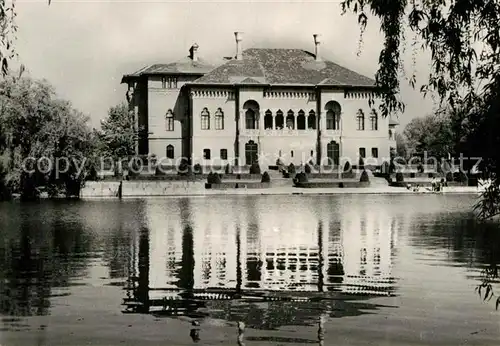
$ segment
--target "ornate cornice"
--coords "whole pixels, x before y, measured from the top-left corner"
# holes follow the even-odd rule
[[[344,98],[349,99],[368,99],[372,98],[373,99],[377,99],[381,97],[376,93],[368,91],[353,91],[349,90],[344,92]]]
[[[233,100],[235,95],[234,91],[226,90],[219,90],[202,89],[198,90],[192,90],[191,93],[191,97],[194,98],[222,98],[226,99]]]
[[[307,99],[311,101],[315,101],[317,95],[313,92],[302,91],[298,92],[288,91],[264,91],[263,93],[263,97],[269,99]]]

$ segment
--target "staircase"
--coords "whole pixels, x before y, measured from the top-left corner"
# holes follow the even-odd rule
[[[389,185],[388,181],[384,178],[380,177],[375,177],[372,172],[373,171],[367,170],[368,176],[369,176],[370,186],[373,187],[381,187],[385,186],[385,187],[389,186]]]
[[[283,175],[276,170],[268,170],[268,173],[270,177],[271,181],[271,186],[274,187],[282,187],[286,186],[289,187],[293,185],[292,180],[291,178],[283,178]]]

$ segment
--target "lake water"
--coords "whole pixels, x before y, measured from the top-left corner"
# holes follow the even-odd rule
[[[115,318],[136,323],[138,317],[201,322],[208,321],[216,328],[244,322],[248,331],[272,331],[274,339],[250,339],[249,346],[279,340],[280,335],[302,328],[314,330],[321,318],[326,321],[327,345],[333,336],[354,343],[357,333],[371,335],[378,344],[450,344],[500,344],[500,313],[495,310],[495,298],[488,302],[482,301],[474,290],[481,281],[482,269],[500,260],[500,227],[476,222],[471,212],[475,197],[454,195],[340,195],[336,196],[254,196],[182,198],[111,201],[46,201],[32,204],[0,203],[0,253],[1,345],[12,345],[36,324],[45,333],[68,318],[99,311],[103,321]],[[315,342],[313,331],[306,340],[294,338],[299,344]],[[68,335],[79,332],[75,325],[67,324]],[[282,345],[294,341],[282,337]],[[36,341],[37,345],[53,343]]]

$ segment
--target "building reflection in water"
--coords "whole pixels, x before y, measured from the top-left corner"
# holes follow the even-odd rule
[[[392,265],[396,243],[396,224],[384,210],[361,210],[342,206],[335,212],[326,209],[319,212],[313,208],[303,208],[295,212],[278,205],[272,210],[256,206],[254,198],[246,198],[229,207],[227,203],[222,206],[233,210],[218,210],[214,204],[202,204],[189,199],[172,200],[167,213],[161,204],[149,203],[146,224],[136,235],[130,271],[136,275],[137,284],[130,285],[125,303],[130,311],[144,311],[169,314],[176,313],[190,313],[205,314],[224,319],[245,320],[247,325],[265,328],[288,324],[315,324],[322,313],[337,316],[344,314],[355,315],[374,307],[367,304],[339,300],[339,297],[390,295],[394,293],[395,281],[392,275]],[[196,203],[196,218],[192,217],[192,203]]]

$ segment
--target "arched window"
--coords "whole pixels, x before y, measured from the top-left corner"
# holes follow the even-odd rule
[[[258,162],[258,144],[251,140],[249,142],[245,144],[245,164],[247,165],[251,165],[254,163]]]
[[[256,115],[254,110],[252,109],[247,109],[245,115],[245,119],[246,129],[255,129],[257,128],[256,123]]]
[[[279,109],[276,113],[275,122],[275,129],[283,129],[284,125],[284,121],[283,112],[280,110]]]
[[[286,127],[289,129],[295,129],[295,121],[294,112],[291,110],[289,110],[287,114],[286,121]]]
[[[326,129],[329,130],[340,130],[340,124],[341,108],[339,103],[334,101],[330,101],[326,104],[325,108],[327,112],[326,113]]]
[[[365,117],[364,113],[360,108],[357,113],[357,130],[365,130]]]
[[[168,145],[166,148],[166,158],[169,159],[174,159],[175,156],[174,147],[173,145]]]
[[[273,121],[272,112],[269,110],[268,109],[265,113],[264,122],[264,128],[267,130],[269,130],[273,128]]]
[[[308,122],[308,129],[316,130],[316,116],[314,110],[311,110],[309,113],[308,119],[307,124]]]
[[[377,112],[373,109],[371,112],[370,118],[371,130],[375,130],[374,131],[378,130],[378,117]]]
[[[301,110],[298,112],[297,121],[297,129],[300,130],[305,130],[306,128],[306,121],[305,114],[303,110]]]
[[[219,107],[215,113],[215,129],[218,130],[223,130],[224,128],[224,114],[221,109]]]
[[[166,131],[174,131],[174,115],[171,109],[169,109],[166,114]]]
[[[210,114],[207,108],[204,108],[201,113],[201,129],[204,130],[209,130],[210,128]]]

